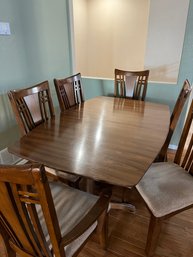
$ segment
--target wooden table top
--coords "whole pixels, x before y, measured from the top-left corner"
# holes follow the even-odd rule
[[[90,178],[99,181],[107,182],[111,184],[129,187],[137,184],[155,158],[164,142],[169,128],[170,114],[168,106],[154,103],[109,97],[97,97],[87,101],[77,108],[73,108],[62,114],[58,114],[53,118],[42,124],[8,148],[10,152],[29,160],[39,162],[49,167]]]

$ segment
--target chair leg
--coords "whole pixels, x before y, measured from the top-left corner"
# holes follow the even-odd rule
[[[148,257],[153,256],[155,248],[156,248],[157,243],[158,239],[161,229],[162,221],[158,218],[157,218],[152,215],[151,215],[149,227],[148,232],[146,247],[145,251],[146,251]]]
[[[103,249],[107,249],[108,239],[108,214],[106,209],[101,215],[98,220],[97,233],[99,240],[99,242],[101,246]]]

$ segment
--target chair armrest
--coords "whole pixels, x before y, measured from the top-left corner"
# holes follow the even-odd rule
[[[111,193],[109,189],[105,190],[101,193],[99,198],[92,208],[90,210],[82,220],[70,231],[64,236],[62,237],[61,244],[60,246],[63,247],[69,244],[84,233],[100,216],[103,212],[108,210],[108,206],[110,201],[111,195]]]

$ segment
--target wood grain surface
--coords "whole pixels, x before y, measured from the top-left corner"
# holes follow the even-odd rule
[[[159,152],[164,142],[168,132],[170,118],[170,114],[168,106],[154,103],[124,99],[109,97],[98,97],[89,100],[78,106],[58,115],[39,126],[18,141],[13,145],[9,147],[9,151],[23,158],[45,164],[46,166],[70,173],[80,175],[91,179],[125,187],[129,187],[138,183]]]

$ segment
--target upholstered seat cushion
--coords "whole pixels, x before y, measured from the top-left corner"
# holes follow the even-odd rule
[[[79,222],[88,212],[96,202],[98,199],[98,197],[76,189],[70,187],[62,183],[58,182],[51,182],[50,187],[55,207],[61,231],[62,236],[68,233],[72,228],[76,226]],[[66,255],[67,257],[71,257],[73,254],[85,240],[93,231],[97,225],[96,221],[84,234],[70,244],[65,247]],[[46,228],[45,221],[43,217],[43,214],[39,206],[37,206],[38,213],[39,219],[40,217],[40,222],[44,230],[44,234],[49,245],[51,246],[50,240],[48,232]]]
[[[161,163],[153,163],[143,177],[136,187],[139,192],[142,196],[147,205],[155,217],[161,217],[176,211],[193,204],[193,177],[182,168],[176,164],[172,163],[163,162]]]

